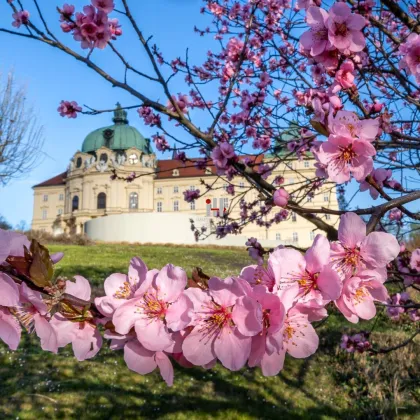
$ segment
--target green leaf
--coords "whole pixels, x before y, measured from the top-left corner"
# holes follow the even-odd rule
[[[32,240],[30,248],[32,255],[32,263],[29,270],[29,275],[30,279],[35,285],[39,287],[43,287],[52,286],[51,280],[53,276],[53,264],[51,259],[49,253],[48,249],[41,245],[36,240]]]

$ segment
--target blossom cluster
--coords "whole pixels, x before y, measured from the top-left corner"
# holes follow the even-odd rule
[[[75,7],[66,3],[60,10],[61,29],[66,33],[72,33],[75,40],[80,42],[83,49],[94,49],[92,48],[104,49],[110,41],[123,34],[117,18],[110,19],[108,15],[114,10],[114,5],[113,0],[91,0],[91,5],[83,6],[83,12],[75,12]]]
[[[265,376],[276,375],[283,367],[286,353],[295,358],[307,358],[318,349],[319,340],[312,323],[327,317],[327,306],[333,302],[350,322],[374,318],[376,311],[374,301],[387,303],[389,296],[383,284],[387,276],[385,266],[397,257],[400,249],[394,236],[381,232],[366,234],[366,226],[360,217],[353,213],[347,213],[341,218],[338,241],[330,243],[323,235],[317,235],[312,246],[302,255],[299,251],[280,246],[271,252],[265,267],[261,257],[260,264],[244,267],[238,275],[225,278],[211,277],[202,282],[189,281],[186,272],[180,267],[168,264],[160,270],[151,269],[138,257],[132,258],[127,274],[119,273],[111,274],[104,282],[105,295],[95,298],[91,305],[91,289],[88,279],[75,275],[74,281],[61,279],[52,282],[52,266],[62,258],[62,254],[49,255],[46,249],[35,241],[29,242],[25,236],[0,230],[0,337],[13,351],[18,347],[22,328],[37,332],[44,350],[56,353],[59,348],[71,344],[76,358],[80,361],[94,357],[100,350],[104,338],[111,341],[111,349],[123,351],[127,368],[144,375],[158,368],[169,386],[173,383],[173,360],[185,367],[196,366],[211,368],[218,360],[225,368],[235,371],[245,366],[259,366]],[[258,250],[258,242],[252,239],[248,245],[253,249]],[[356,340],[352,338],[346,341],[347,348]],[[45,269],[37,270],[43,264]]]
[[[345,350],[349,353],[355,353],[353,352],[363,353],[371,348],[371,344],[369,340],[369,332],[362,332],[349,336],[347,334],[343,334],[340,346],[343,350]]]

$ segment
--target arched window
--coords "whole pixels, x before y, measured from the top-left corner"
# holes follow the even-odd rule
[[[138,194],[135,192],[134,192],[130,194],[129,199],[129,208],[132,209],[138,209]]]
[[[75,195],[72,200],[72,211],[80,209],[79,208],[79,197],[76,195]]]
[[[102,192],[98,194],[97,201],[97,209],[106,209],[106,194]]]

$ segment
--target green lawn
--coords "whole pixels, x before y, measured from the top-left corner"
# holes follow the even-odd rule
[[[304,361],[286,357],[285,369],[275,378],[264,378],[259,370],[245,368],[234,374],[218,366],[212,370],[175,368],[175,385],[171,388],[167,387],[156,372],[143,377],[127,369],[120,353],[109,351],[106,344],[95,359],[79,363],[74,358],[70,347],[60,350],[59,356],[40,351],[35,338],[26,336],[17,352],[9,352],[4,345],[0,344],[0,418],[23,419],[121,419],[141,418],[182,419],[287,419],[419,418],[418,404],[420,399],[418,346],[413,345],[397,352],[377,357],[347,354],[337,348],[343,330],[352,331],[371,328],[371,323],[362,323],[355,327],[346,322],[333,310],[332,314],[318,330],[322,342],[316,355]],[[223,276],[238,273],[243,266],[251,263],[245,250],[236,250],[151,246],[109,245],[77,246],[55,245],[50,247],[51,251],[63,250],[66,256],[57,266],[56,274],[68,277],[79,274],[89,278],[97,293],[105,278],[112,272],[126,272],[130,257],[137,255],[143,258],[150,268],[160,268],[168,262],[184,267],[190,275],[193,266],[200,266],[207,274]],[[385,346],[402,341],[408,336],[413,327],[408,324],[393,325],[383,316],[379,316],[373,337]]]

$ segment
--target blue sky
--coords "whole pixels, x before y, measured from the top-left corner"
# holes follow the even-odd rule
[[[62,99],[75,100],[80,104],[85,104],[98,109],[112,108],[117,101],[126,106],[138,103],[129,95],[123,91],[112,87],[84,65],[56,50],[37,42],[0,33],[0,43],[2,47],[0,66],[0,73],[6,73],[13,68],[17,81],[27,87],[27,100],[36,107],[40,122],[45,126],[44,161],[24,178],[12,182],[4,188],[0,187],[0,212],[11,224],[16,224],[21,220],[31,223],[33,201],[32,186],[64,171],[71,157],[81,146],[86,135],[93,130],[110,124],[111,115],[81,116],[74,120],[60,117],[56,109]],[[145,34],[149,36],[153,34],[153,39],[167,58],[184,57],[187,47],[192,61],[201,62],[212,43],[211,38],[202,38],[192,30],[195,24],[203,28],[208,22],[207,18],[200,14],[201,0],[155,0],[151,1],[132,1],[132,10]],[[127,30],[128,24],[122,21],[125,32],[115,43],[143,68],[148,59],[134,35]],[[51,27],[59,38],[73,46],[80,51],[72,41],[71,35],[61,33],[55,6],[62,3],[42,0],[40,3],[44,10]],[[111,71],[120,71],[119,65],[112,59],[109,51],[95,51],[92,57]],[[129,112],[130,123],[138,128],[147,138],[156,131],[143,125],[136,112],[133,110]],[[9,8],[3,0],[0,3],[0,26],[11,28],[12,17]],[[164,97],[145,81],[140,88],[155,99],[161,99],[164,103]],[[75,4],[77,10],[89,2],[86,0],[69,2]],[[174,81],[172,86],[175,93],[180,92],[184,89]],[[138,53],[132,49],[138,49]]]
[[[129,94],[111,86],[83,64],[41,43],[0,33],[0,41],[2,48],[0,71],[4,74],[13,68],[18,82],[27,87],[27,100],[35,106],[40,121],[45,126],[45,142],[43,150],[44,158],[42,163],[24,178],[12,182],[4,188],[0,187],[0,213],[14,225],[23,220],[30,224],[32,216],[33,197],[32,186],[64,171],[72,155],[80,148],[86,135],[93,130],[110,124],[111,115],[107,114],[95,116],[80,116],[74,120],[60,117],[56,109],[62,99],[75,100],[80,104],[85,104],[97,109],[110,109],[119,101],[124,106],[139,104]],[[203,28],[209,24],[209,19],[198,12],[203,4],[202,0],[151,0],[147,1],[131,1],[132,11],[145,35],[153,35],[153,42],[157,44],[168,60],[180,56],[184,58],[187,47],[191,62],[195,64],[203,62],[207,51],[216,46],[211,36],[201,37],[193,31],[194,25]],[[122,21],[124,33],[115,44],[130,57],[130,63],[152,74],[148,60],[134,33],[130,32],[128,22]],[[51,28],[61,40],[80,51],[70,35],[61,32],[55,7],[58,3],[54,1],[41,0],[40,4],[44,11]],[[121,67],[114,59],[111,50],[95,51],[92,56],[95,61],[109,71],[122,76]],[[163,93],[156,90],[156,86],[143,80],[134,82],[134,86],[154,99],[166,102]],[[0,26],[11,28],[11,12],[5,1],[0,0]],[[147,137],[155,133],[154,129],[144,126],[133,109],[129,114],[130,123],[135,126]],[[171,92],[176,93],[186,91],[182,76],[171,81]],[[368,194],[359,194],[353,205],[364,206],[372,203]],[[192,114],[193,119],[198,125],[205,126],[205,120],[197,109]],[[90,1],[86,0],[79,0],[72,2],[78,11]],[[352,196],[357,187],[354,183],[348,187],[348,197]],[[187,136],[179,129],[174,133],[187,140]],[[24,4],[33,4],[27,0]]]

